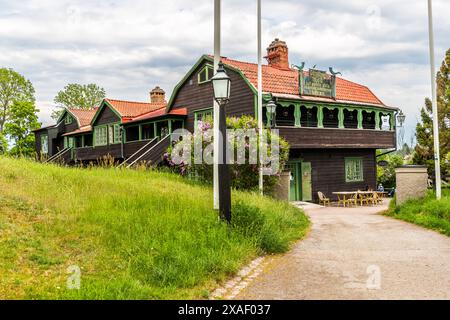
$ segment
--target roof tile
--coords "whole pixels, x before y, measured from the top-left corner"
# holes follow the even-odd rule
[[[294,69],[284,70],[278,69],[267,65],[263,65],[263,91],[266,92],[300,96],[299,95],[298,70]],[[336,86],[336,101],[348,101],[385,106],[383,102],[377,97],[373,93],[368,87],[337,77]],[[222,58],[222,62],[226,65],[239,69],[256,89],[258,88],[257,69],[257,64],[239,61],[226,58]]]

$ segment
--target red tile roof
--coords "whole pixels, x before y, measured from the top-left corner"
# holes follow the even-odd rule
[[[77,118],[80,125],[80,127],[82,127],[90,125],[90,124],[98,109],[99,108],[85,109],[78,109],[70,108],[69,111]]]
[[[267,65],[263,65],[263,91],[267,93],[272,93],[299,96],[298,70],[294,69],[285,70],[281,70]],[[371,104],[385,106],[383,102],[373,94],[373,93],[368,87],[337,77],[336,86],[336,101],[354,102]],[[222,58],[222,62],[226,65],[240,70],[253,86],[257,89],[257,64],[238,61],[226,58]]]
[[[156,110],[142,115],[138,117],[136,117],[129,121],[127,122],[134,122],[151,119],[167,115],[184,116],[188,115],[187,114],[187,108],[179,108],[171,110],[167,113],[165,108],[161,108],[161,109]]]
[[[71,132],[62,135],[65,136],[70,136],[78,134],[83,133],[91,132],[92,131],[92,127],[89,125],[88,125],[80,128]]]
[[[129,120],[141,115],[154,111],[159,109],[166,108],[167,104],[166,102],[160,103],[152,103],[136,102],[119,100],[109,99],[105,99],[122,117]]]

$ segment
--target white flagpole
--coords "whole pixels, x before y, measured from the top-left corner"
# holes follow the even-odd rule
[[[257,18],[258,56],[258,115],[259,141],[260,141],[259,150],[259,159],[260,163],[259,174],[259,189],[262,196],[264,194],[263,183],[263,158],[262,151],[263,119],[263,109],[262,105],[263,103],[262,94],[263,90],[262,85],[262,37],[261,10],[261,0],[257,0]]]
[[[219,152],[219,139],[217,138],[219,135],[219,116],[220,108],[218,104],[214,99],[213,103],[214,109],[214,128],[213,132],[214,136],[214,154],[213,177],[214,208],[214,209],[219,210],[219,183],[218,174]],[[221,0],[214,0],[214,75],[217,71],[221,56]]]
[[[435,59],[434,40],[433,20],[432,7],[432,0],[428,0],[429,33],[430,60],[431,66],[431,73],[432,95],[433,128],[434,146],[435,167],[436,195],[437,199],[441,199],[442,195],[441,184],[440,155],[439,133],[438,112],[437,100],[436,77]]]

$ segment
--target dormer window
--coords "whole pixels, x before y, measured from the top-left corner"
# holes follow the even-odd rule
[[[68,113],[65,119],[65,124],[68,125],[73,123],[73,119],[71,115],[69,114]]]
[[[206,66],[202,68],[198,75],[198,83],[200,84],[205,83],[210,81],[210,80],[214,75],[214,71],[213,66],[209,65],[206,65]]]

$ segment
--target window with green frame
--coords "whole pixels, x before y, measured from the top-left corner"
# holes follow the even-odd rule
[[[194,112],[194,127],[196,131],[198,127],[198,121],[203,121],[206,119],[210,119],[210,121],[213,117],[213,108],[207,108],[209,109],[205,109]]]
[[[114,144],[121,143],[122,140],[120,134],[120,124],[114,124],[108,126],[108,140],[109,144]]]
[[[209,65],[206,65],[206,66],[202,68],[198,75],[198,83],[200,84],[204,83],[209,82],[214,75],[214,71],[213,66]]]
[[[48,135],[42,135],[41,138],[41,153],[44,154],[48,154]]]
[[[64,149],[71,148],[75,147],[74,146],[74,138],[72,137],[64,137]]]
[[[358,157],[352,157],[350,158],[345,158],[345,168],[346,182],[359,182],[364,181],[363,172],[363,158]]]
[[[94,132],[95,137],[94,141],[94,145],[97,146],[102,146],[107,145],[108,141],[108,126],[102,126],[100,127],[95,127]]]
[[[73,123],[73,119],[71,115],[69,114],[68,113],[65,119],[65,124],[71,124]]]

